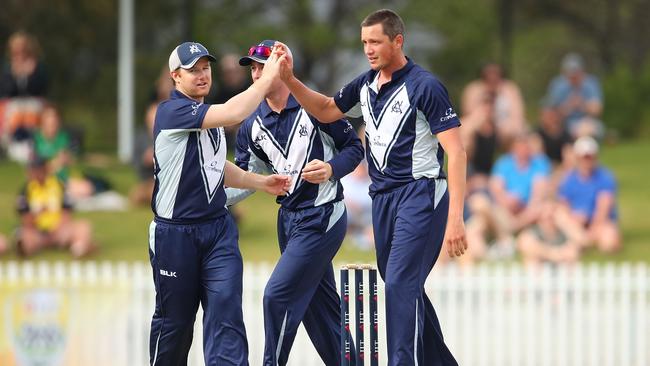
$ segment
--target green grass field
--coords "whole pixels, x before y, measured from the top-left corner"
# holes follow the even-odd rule
[[[603,147],[601,160],[616,173],[619,185],[619,206],[624,235],[624,246],[622,251],[614,255],[604,255],[591,250],[584,257],[584,261],[650,262],[650,219],[646,211],[650,204],[650,166],[646,160],[650,153],[650,141],[634,141]],[[147,240],[148,226],[152,215],[149,207],[140,207],[121,212],[93,212],[76,214],[92,221],[97,242],[102,246],[90,259],[95,260],[147,260]],[[240,243],[244,261],[275,261],[279,255],[275,237],[275,223],[277,206],[273,198],[261,193],[257,193],[239,205],[241,217],[240,230]],[[21,166],[5,161],[0,161],[0,233],[10,234],[19,222],[14,208],[16,195],[24,179],[24,171]],[[85,162],[89,167],[107,177],[118,192],[126,195],[136,178],[130,166],[116,163],[115,159],[95,159],[91,157]],[[342,261],[373,261],[374,252],[363,252],[346,243],[336,258]],[[40,253],[32,258],[36,260],[69,260],[68,252],[52,250]],[[18,258],[11,252],[4,255],[0,260],[9,260]]]

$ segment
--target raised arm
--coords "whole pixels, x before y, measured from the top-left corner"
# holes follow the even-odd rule
[[[276,46],[284,57],[279,60],[280,64],[280,76],[298,102],[307,112],[315,117],[320,121],[324,123],[331,123],[336,121],[345,117],[344,113],[337,106],[333,98],[322,94],[311,89],[302,83],[293,73],[293,60],[287,46],[280,42],[276,42]],[[266,63],[265,68],[269,66]]]
[[[254,83],[246,90],[234,96],[224,103],[211,105],[208,110],[204,118],[202,125],[203,129],[233,125],[239,123],[254,111],[263,100],[274,80],[278,77],[280,62],[286,57],[274,51],[267,61],[261,78]]]

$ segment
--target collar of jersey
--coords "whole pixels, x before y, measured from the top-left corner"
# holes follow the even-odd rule
[[[391,81],[386,84],[392,84],[397,82],[415,65],[413,61],[408,57],[406,57],[407,63],[400,69],[394,72],[391,77]],[[379,73],[377,70],[373,76],[372,80],[369,84],[373,90],[373,91],[377,92],[376,84]]]
[[[260,109],[260,114],[258,114],[264,118],[266,118],[274,112],[270,107],[265,99],[261,104]],[[286,110],[299,108],[300,106],[297,101],[293,96],[294,95],[289,94],[288,98],[287,103],[284,109]]]
[[[197,103],[201,103],[200,102],[184,94],[176,89],[175,89],[171,91],[170,95],[170,99],[188,99]]]

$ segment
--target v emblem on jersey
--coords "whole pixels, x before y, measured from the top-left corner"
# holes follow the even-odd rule
[[[224,167],[226,156],[225,138],[222,129],[206,129],[196,132],[199,158],[200,159],[201,173],[208,202],[212,201],[219,187],[223,184],[224,172]],[[216,136],[213,135],[212,131],[216,131]]]
[[[295,119],[285,147],[278,142],[273,135],[263,124],[261,118],[257,117],[252,127],[251,136],[257,148],[261,149],[267,156],[274,170],[278,174],[287,175],[291,177],[292,181],[292,185],[289,190],[290,195],[301,182],[300,175],[302,170],[308,161],[313,145],[316,130],[314,125],[305,111],[301,108]]]
[[[404,125],[408,119],[412,111],[405,83],[401,84],[390,96],[381,111],[378,118],[375,118],[372,106],[370,102],[370,92],[368,84],[362,87],[360,98],[367,102],[362,104],[362,111],[365,121],[371,123],[366,123],[366,139],[369,150],[369,154],[376,168],[381,172],[386,168],[388,157],[399,136]]]

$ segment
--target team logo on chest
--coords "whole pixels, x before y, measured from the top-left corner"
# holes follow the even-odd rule
[[[401,106],[402,102],[403,101],[396,100],[393,104],[391,108],[391,112],[396,113],[397,113],[401,114],[402,112]]]
[[[202,177],[208,202],[212,201],[218,189],[222,184],[224,172],[224,168],[226,157],[226,152],[225,135],[222,128],[217,129],[206,129],[196,132],[198,143],[197,142]]]
[[[263,125],[261,118],[257,117],[252,126],[251,137],[255,147],[263,151],[276,173],[291,176],[292,180],[292,185],[289,191],[290,195],[300,183],[300,173],[302,169],[308,161],[314,141],[316,129],[306,112],[302,109],[300,109],[292,126],[285,126],[290,129],[286,145],[282,146],[275,138],[271,132]]]
[[[299,129],[299,133],[300,137],[306,137],[308,135],[307,126],[303,124],[301,124]]]
[[[389,96],[380,113],[379,116],[375,116],[370,98],[370,88],[366,84],[360,91],[361,108],[366,125],[367,145],[371,159],[378,171],[383,172],[387,165],[388,157],[398,138],[404,125],[409,118],[412,111],[406,86],[406,84],[402,84]]]

